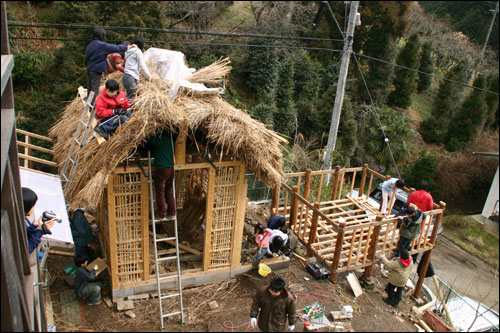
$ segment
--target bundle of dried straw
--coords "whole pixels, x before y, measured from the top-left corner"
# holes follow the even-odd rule
[[[185,127],[193,131],[200,130],[206,134],[206,139],[224,154],[231,154],[237,159],[245,159],[249,170],[255,172],[265,184],[272,185],[280,182],[283,175],[282,168],[282,155],[280,142],[285,140],[259,122],[253,119],[244,111],[237,109],[213,92],[206,94],[201,92],[193,93],[186,89],[180,89],[173,101],[168,97],[168,92],[172,85],[154,76],[151,80],[139,80],[137,87],[137,94],[133,104],[133,115],[112,134],[107,142],[100,147],[94,138],[81,149],[78,169],[67,190],[66,199],[70,206],[97,206],[100,200],[109,175],[118,164],[134,153],[136,148],[150,136],[157,134],[164,130],[174,130]],[[49,136],[54,139],[55,158],[61,169],[69,152],[70,145],[76,131],[83,107],[82,102],[77,96],[65,109],[61,119],[49,130]],[[186,79],[192,82],[203,83],[217,83],[230,71],[229,60],[225,58],[201,69]],[[115,73],[107,76],[121,82],[121,73]]]

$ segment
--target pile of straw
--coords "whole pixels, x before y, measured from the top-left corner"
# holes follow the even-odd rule
[[[205,138],[223,155],[233,155],[235,159],[246,160],[249,171],[255,172],[260,179],[268,186],[279,183],[283,175],[282,168],[282,155],[280,143],[285,140],[259,122],[253,119],[244,111],[237,109],[228,103],[217,94],[200,92],[194,93],[188,89],[180,89],[172,102],[167,94],[172,85],[154,76],[151,80],[139,80],[137,87],[137,94],[134,101],[132,117],[111,135],[107,142],[100,147],[94,138],[80,150],[80,162],[76,173],[66,192],[66,199],[70,206],[97,206],[100,200],[109,175],[119,163],[131,156],[139,145],[145,141],[148,136],[157,134],[164,130],[174,130],[187,127],[193,133],[198,130],[205,134]],[[48,135],[54,139],[55,158],[61,171],[69,151],[83,108],[82,102],[77,96],[65,109],[61,119],[51,129]],[[230,69],[228,59],[220,59],[215,63],[200,70],[188,78],[189,81],[199,83],[217,83]],[[121,82],[121,73],[116,72],[107,77]]]

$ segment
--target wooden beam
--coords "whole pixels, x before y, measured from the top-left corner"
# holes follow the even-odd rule
[[[292,230],[295,231],[297,230],[297,222],[298,204],[298,200],[297,196],[298,192],[298,186],[294,185],[292,188],[293,193],[291,199],[290,218],[289,222]],[[297,235],[298,237],[298,232]]]
[[[185,164],[186,162],[186,146],[187,132],[187,128],[185,127],[181,127],[175,144],[175,164]]]
[[[244,226],[245,212],[247,204],[247,188],[248,186],[245,177],[245,167],[239,167],[238,174],[237,197],[236,195],[237,201],[236,210],[234,219],[233,236],[232,246],[231,253],[231,267],[236,267],[240,265],[241,259],[241,251],[242,241]]]
[[[143,260],[143,270],[144,268],[143,276],[143,280],[149,280],[150,275],[149,262],[150,262],[149,257],[149,204],[150,200],[149,195],[149,183],[147,178],[140,172],[141,182],[141,211],[142,217],[141,221],[142,225],[142,246],[143,254],[142,252]],[[150,170],[148,170],[148,174],[151,174]],[[153,225],[154,228],[154,222]]]
[[[32,161],[50,166],[57,167],[57,163],[55,162],[50,161],[34,157],[19,153],[19,155],[18,153],[19,158],[27,160]]]
[[[30,136],[31,137],[36,138],[50,142],[53,142],[54,140],[48,137],[33,133],[19,129],[16,128],[16,133],[17,133]]]
[[[371,262],[371,265],[366,267],[363,276],[366,280],[370,279],[373,267],[375,254],[378,240],[381,228],[381,225],[376,225],[373,232],[369,247],[366,251],[368,251],[368,254],[366,260],[367,261]],[[379,221],[383,218],[379,215],[376,219],[376,221]]]
[[[213,167],[208,168],[208,187],[206,201],[206,219],[204,244],[203,255],[203,263],[202,263],[204,271],[208,270],[210,265],[211,252],[212,248],[211,249],[212,244],[211,240],[212,236],[213,212],[215,196],[214,198],[215,190],[215,179],[216,175]]]
[[[107,189],[108,219],[109,233],[108,238],[109,242],[110,268],[112,284],[112,288],[117,288],[118,284],[118,265],[117,250],[116,219],[115,198],[113,184],[116,176],[112,173],[109,176]]]
[[[335,170],[335,174],[334,183],[332,189],[332,195],[331,200],[333,201],[337,199],[338,182],[339,180],[340,166],[336,166]]]
[[[335,285],[337,282],[337,271],[339,264],[340,257],[342,250],[344,239],[344,233],[343,226],[340,226],[340,229],[337,235],[337,239],[336,242],[334,255],[333,260],[331,266],[332,273],[330,277],[331,283],[332,281]]]
[[[318,214],[317,212],[319,208],[319,204],[315,202],[314,207],[313,214],[310,232],[309,233],[309,238],[308,242],[309,246],[310,246],[315,242],[316,238],[317,229],[318,221]],[[308,248],[307,255],[310,256],[312,255],[311,247],[309,247]]]
[[[368,164],[364,164],[361,178],[361,182],[358,193],[358,197],[362,197],[364,193],[365,184],[366,182],[366,178],[368,166]],[[369,195],[369,193],[366,194]]]

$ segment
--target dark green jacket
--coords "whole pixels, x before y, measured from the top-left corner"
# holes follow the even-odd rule
[[[150,136],[148,139],[149,143],[153,144],[154,148],[154,165],[157,169],[161,169],[174,166],[174,150],[176,138],[172,133],[173,143],[172,141],[170,132],[165,131],[159,136]]]
[[[421,229],[421,225],[423,218],[426,215],[420,210],[416,210],[416,214],[414,216],[405,218],[402,223],[401,227],[400,232],[401,237],[412,240],[416,238],[420,233]]]

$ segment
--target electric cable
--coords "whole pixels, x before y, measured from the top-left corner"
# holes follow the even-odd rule
[[[457,84],[467,87],[475,89],[488,93],[496,95],[500,95],[499,94],[498,92],[489,91],[489,90],[477,87],[464,83],[452,80],[442,77],[438,76],[434,74],[420,71],[419,70],[407,67],[376,58],[362,54],[354,52],[353,53],[353,54],[373,60],[381,62],[395,67],[399,67],[408,70],[416,72],[420,74],[422,74],[429,75],[438,79],[439,79]]]
[[[209,35],[227,37],[245,37],[256,38],[281,39],[315,41],[325,41],[342,42],[342,39],[335,39],[312,37],[285,36],[279,35],[246,34],[236,33],[227,33],[204,31],[171,30],[171,29],[144,28],[136,27],[115,27],[111,26],[107,27],[103,26],[104,29],[114,31],[133,31],[155,33],[187,34],[192,35]],[[82,25],[60,24],[52,24],[40,23],[36,24],[17,22],[9,22],[8,27],[34,27],[49,28],[62,29],[83,30],[92,29],[96,26],[90,25]]]
[[[398,168],[390,146],[389,140],[386,135],[379,117],[377,111],[376,112],[377,107],[375,103],[374,102],[369,89],[362,71],[354,52],[353,51],[353,56],[355,60],[357,67],[361,75],[364,84],[371,102],[371,105],[373,105],[373,111],[375,114],[379,125],[384,137],[384,140],[387,145],[391,157],[399,177],[401,180],[401,175]]]
[[[344,33],[341,28],[337,20],[336,19],[334,14],[328,1],[323,1],[326,2],[326,3],[331,15],[333,18],[342,36],[345,37],[344,34]]]
[[[198,42],[176,41],[146,41],[146,43],[151,44],[182,44],[189,45],[212,46],[218,46],[241,47],[271,48],[294,49],[302,49],[316,51],[323,51],[336,52],[340,53],[343,51],[333,49],[296,46],[286,45],[287,46],[277,45],[264,45],[246,44],[224,43],[210,43]],[[18,40],[54,40],[65,41],[86,42],[90,42],[90,40],[86,39],[62,38],[42,37],[29,37],[9,36],[9,39]],[[119,43],[123,41],[119,40],[109,40],[106,42],[115,43]]]

